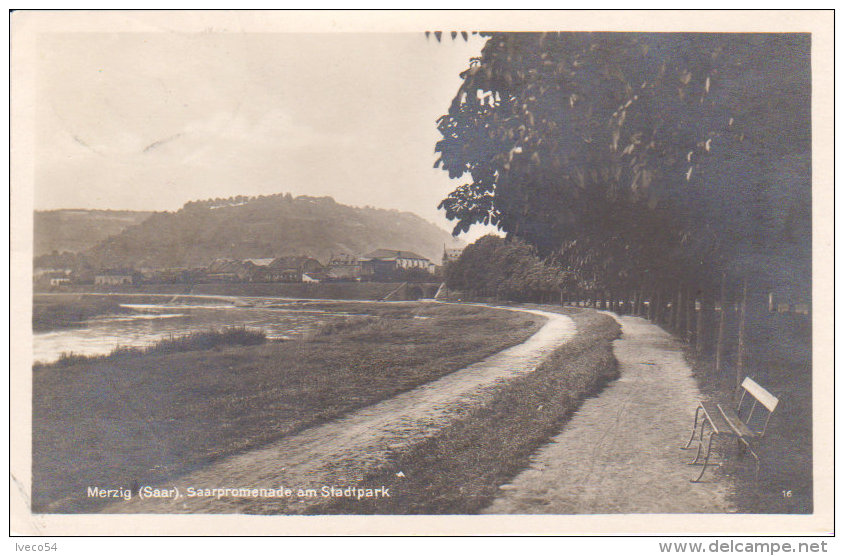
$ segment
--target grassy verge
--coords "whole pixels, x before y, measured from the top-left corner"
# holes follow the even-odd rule
[[[620,335],[620,328],[612,318],[588,310],[566,309],[560,311],[573,317],[579,334],[554,352],[536,371],[500,386],[490,401],[433,437],[396,458],[388,467],[375,471],[359,483],[391,487],[391,498],[357,501],[340,498],[319,509],[319,513],[353,514],[473,514],[487,506],[500,492],[498,488],[528,466],[531,454],[556,434],[585,397],[597,393],[605,383],[617,377],[616,363],[610,344]]]
[[[115,362],[126,359],[152,355],[163,355],[181,352],[206,350],[234,346],[249,346],[262,344],[267,340],[264,332],[243,327],[227,327],[220,330],[208,330],[164,339],[145,347],[117,347],[110,353],[106,355],[85,356],[65,352],[52,366],[64,367],[80,364],[91,364],[97,362]],[[36,363],[34,367],[43,367],[43,363]]]
[[[33,368],[33,509],[37,512],[76,512],[94,509],[98,501],[86,498],[86,487],[113,488],[170,482],[176,477],[224,456],[251,449],[426,383],[525,340],[540,327],[542,319],[533,315],[476,307],[429,304],[372,304],[365,309],[377,319],[356,319],[351,325],[318,331],[296,341],[94,360],[67,365],[44,365]]]
[[[747,362],[748,374],[781,400],[769,423],[765,437],[759,441],[757,451],[761,460],[759,476],[755,476],[752,457],[738,458],[734,446],[724,453],[724,465],[719,471],[731,477],[736,487],[731,500],[741,513],[766,513],[799,514],[812,513],[813,503],[812,458],[812,413],[811,332],[808,322],[782,322],[788,315],[773,315],[751,332],[754,347]],[[714,365],[711,359],[695,357],[690,351],[687,356],[705,396],[720,403],[733,404],[733,390],[736,380],[733,356],[727,358],[727,368],[719,375],[714,372]]]
[[[84,321],[96,316],[107,314],[120,314],[133,312],[132,310],[120,306],[120,301],[113,298],[70,295],[61,295],[57,296],[34,296],[32,323],[34,332],[40,332],[58,329],[84,326]]]

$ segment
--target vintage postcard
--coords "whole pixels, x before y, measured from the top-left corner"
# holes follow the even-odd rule
[[[59,11],[11,12],[11,528],[18,535],[392,534],[822,534],[832,532],[833,453],[832,272],[832,11],[509,12]]]

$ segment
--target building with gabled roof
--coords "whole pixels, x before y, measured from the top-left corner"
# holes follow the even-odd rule
[[[251,273],[249,266],[238,260],[228,259],[215,259],[207,269],[207,279],[214,281],[242,281],[248,279]]]
[[[390,279],[396,270],[405,269],[420,269],[431,273],[435,272],[435,265],[427,258],[410,251],[383,249],[376,249],[360,258],[362,276],[373,280]]]

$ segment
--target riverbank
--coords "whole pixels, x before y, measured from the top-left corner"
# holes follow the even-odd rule
[[[369,473],[428,438],[434,437],[467,414],[490,402],[495,392],[519,377],[532,373],[560,345],[569,342],[576,333],[574,322],[565,315],[534,309],[510,309],[545,319],[541,328],[525,341],[458,370],[375,404],[369,405],[340,418],[286,437],[258,449],[221,460],[179,478],[168,486],[186,494],[177,500],[141,498],[113,503],[102,511],[109,513],[248,513],[277,514],[320,513],[320,507],[334,496],[324,496],[324,489],[344,485],[356,488],[372,488],[389,493],[392,489],[359,482]],[[258,491],[277,488],[283,484],[289,494],[251,496],[238,490],[218,498],[214,496],[191,496],[191,491],[212,489],[220,485],[245,486]],[[323,494],[309,495],[309,491]]]
[[[113,315],[130,313],[131,309],[123,307],[118,299],[101,296],[84,296],[72,294],[45,296],[36,294],[33,299],[32,327],[34,332],[43,332],[84,326],[85,321],[94,317],[109,314]]]
[[[424,384],[525,340],[540,327],[542,319],[534,315],[479,307],[427,303],[355,304],[379,318],[350,327],[340,327],[286,342],[132,358],[122,361],[95,361],[66,366],[46,365],[33,370],[33,512],[77,512],[94,510],[103,501],[86,497],[87,486],[112,488],[171,482],[175,477],[229,455],[249,450]]]
[[[133,308],[125,305],[158,304],[163,302],[178,300],[183,303],[200,304],[212,304],[228,300],[223,296],[194,296],[153,293],[64,293],[36,293],[33,297],[33,331],[37,333],[72,328],[86,327],[86,321],[96,317],[126,315],[137,311]]]
[[[350,299],[374,301],[384,299],[403,284],[399,282],[362,282],[270,283],[247,282],[243,283],[166,284],[133,284],[111,285],[75,284],[37,290],[36,294],[156,294],[183,295],[202,295],[252,297],[274,297],[304,299],[328,299],[337,300]]]

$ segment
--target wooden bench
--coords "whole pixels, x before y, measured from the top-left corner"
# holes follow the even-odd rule
[[[746,449],[755,459],[757,479],[759,468],[759,458],[754,449],[755,443],[764,436],[770,418],[777,406],[780,400],[747,376],[742,383],[742,393],[736,408],[711,402],[700,401],[695,412],[695,419],[691,435],[683,449],[690,449],[697,436],[697,452],[695,458],[689,465],[703,465],[700,474],[691,482],[700,482],[708,466],[713,465],[720,466],[722,463],[709,463],[714,437],[737,437],[741,455]],[[708,426],[710,430],[703,461],[699,461],[703,450],[705,430]]]

